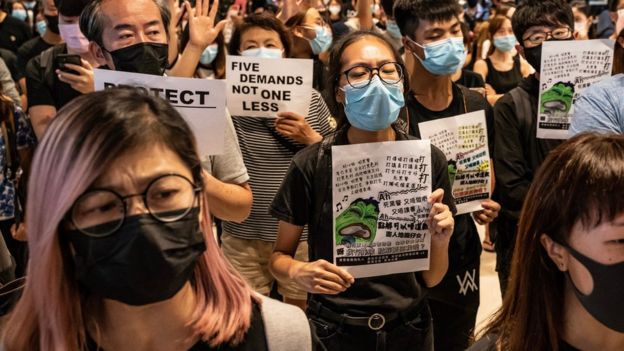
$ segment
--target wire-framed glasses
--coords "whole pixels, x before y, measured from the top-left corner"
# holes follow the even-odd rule
[[[161,222],[174,222],[186,216],[194,207],[197,193],[201,191],[201,187],[196,186],[192,181],[182,175],[174,174],[166,174],[152,180],[143,193],[133,194],[123,196],[111,189],[98,188],[89,190],[80,196],[71,208],[70,217],[73,226],[83,234],[95,237],[104,237],[115,233],[123,224],[128,212],[127,203],[128,198],[140,196],[145,207],[153,218]]]

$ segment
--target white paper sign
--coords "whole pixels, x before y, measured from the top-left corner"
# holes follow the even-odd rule
[[[491,196],[491,188],[490,157],[488,146],[487,125],[484,111],[478,111],[462,115],[420,123],[419,126],[420,134],[423,139],[430,139],[431,143],[440,149],[445,155],[448,161],[448,167],[449,177],[458,214],[470,213],[482,209],[481,202]]]
[[[597,39],[595,40],[563,41],[547,41],[543,43],[540,79],[540,91],[538,109],[537,138],[544,139],[566,139],[570,136],[568,132],[573,114],[574,103],[583,91],[593,84],[611,76],[613,60],[613,53],[614,41],[604,39]]]
[[[414,141],[404,141],[336,146],[332,146],[332,162],[334,238],[334,263],[348,271],[356,278],[429,270],[430,248],[430,237],[427,225],[427,220],[431,206],[427,202],[427,198],[431,193],[431,147],[428,141]]]
[[[277,112],[293,112],[307,117],[313,88],[313,61],[308,59],[275,59],[234,56],[227,56],[226,63],[227,97],[228,108],[233,116],[260,117],[275,118]]]
[[[158,76],[107,70],[95,69],[95,90],[102,90],[120,85],[125,86],[133,86],[169,101],[186,120],[195,134],[201,157],[222,154],[224,150],[224,137],[226,124],[225,97],[225,82],[217,80],[196,79]]]

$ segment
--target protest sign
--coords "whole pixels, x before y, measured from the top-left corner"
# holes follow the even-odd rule
[[[593,84],[611,76],[613,59],[613,52],[614,42],[606,39],[597,39],[595,40],[563,41],[547,41],[543,43],[540,79],[540,88],[538,109],[537,138],[544,139],[567,139],[569,135],[569,129],[574,110],[574,103],[584,90]]]
[[[224,137],[226,125],[225,96],[225,85],[224,81],[158,76],[107,70],[95,69],[95,90],[102,90],[118,86],[131,86],[142,90],[147,93],[160,97],[170,102],[185,119],[192,129],[198,144],[200,154],[204,158],[209,155],[216,155],[224,152]]]
[[[307,117],[313,88],[313,61],[308,59],[278,59],[232,56],[227,56],[226,63],[227,98],[228,109],[233,116],[276,118],[277,112],[292,112]]]
[[[427,220],[431,206],[426,201],[431,192],[431,147],[429,141],[405,141],[349,145],[332,147],[332,162],[334,238],[334,263],[350,272],[356,278],[420,271],[429,269],[430,250],[430,236],[428,231]]]
[[[448,161],[448,171],[457,210],[457,215],[482,210],[481,202],[491,196],[491,186],[490,159],[488,147],[487,127],[484,110],[462,115],[420,123],[419,126],[420,134],[423,139],[430,139],[431,143],[444,153]]]

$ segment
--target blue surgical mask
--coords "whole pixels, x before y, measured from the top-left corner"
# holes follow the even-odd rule
[[[26,10],[22,9],[15,9],[17,10],[13,10],[11,14],[13,17],[19,19],[17,20],[25,21],[27,17],[27,13]]]
[[[315,55],[318,55],[323,52],[327,51],[330,47],[332,43],[332,33],[323,26],[318,25],[314,28],[316,36],[313,40],[309,40],[312,50]]]
[[[24,1],[24,6],[25,4],[26,8],[31,10],[35,7],[37,2],[35,1]]]
[[[503,52],[507,52],[512,51],[516,44],[516,37],[513,35],[506,35],[508,36],[496,37],[494,39],[494,46],[499,50]]]
[[[211,44],[204,50],[200,58],[199,62],[204,65],[210,65],[215,59],[218,53],[218,44]]]
[[[345,94],[345,113],[349,122],[352,126],[362,130],[371,131],[379,131],[387,128],[397,120],[401,109],[405,104],[401,82],[394,84],[386,84],[382,82],[379,76],[375,75],[367,87],[361,87],[367,84],[367,82],[360,83],[354,88],[348,84],[342,88]]]
[[[441,76],[453,74],[463,67],[466,59],[466,53],[462,37],[455,37],[446,39],[429,44],[424,45],[424,46],[417,43],[408,37],[407,39],[416,45],[424,49],[425,56],[424,60],[414,53],[413,54],[422,64],[427,71],[432,74]]]
[[[274,59],[283,58],[283,50],[275,48],[269,48],[261,47],[259,48],[254,48],[245,50],[241,52],[241,56],[246,57],[271,58]]]
[[[38,33],[42,36],[43,36],[47,28],[47,25],[45,21],[38,21],[36,24],[36,28]]]
[[[398,25],[395,20],[388,20],[387,22],[386,29],[389,34],[392,38],[399,39],[402,37],[399,26]]]

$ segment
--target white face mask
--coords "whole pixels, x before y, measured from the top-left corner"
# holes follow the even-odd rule
[[[60,35],[66,43],[67,47],[79,53],[84,53],[88,52],[89,46],[89,40],[84,36],[79,27],[79,23],[75,23],[71,24],[59,24],[59,29]]]
[[[329,11],[332,15],[336,15],[340,13],[341,9],[340,5],[331,5],[333,6],[329,6]]]
[[[575,22],[574,28],[575,30],[576,31],[582,34],[586,34],[587,30],[586,25],[584,22]]]

